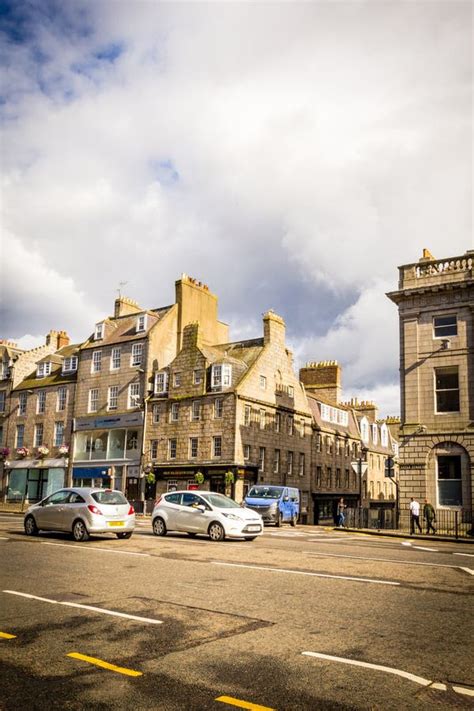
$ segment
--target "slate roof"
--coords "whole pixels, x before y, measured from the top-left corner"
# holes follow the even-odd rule
[[[52,370],[50,375],[40,378],[36,376],[36,369],[27,376],[14,388],[13,392],[50,386],[58,386],[76,382],[77,376],[77,371],[62,375],[62,364],[64,359],[72,356],[78,354],[80,348],[80,344],[70,344],[63,347],[56,352],[43,357],[37,362],[52,362]]]
[[[139,312],[118,317],[109,317],[103,320],[104,326],[104,337],[99,340],[95,340],[93,334],[81,345],[80,350],[92,349],[96,349],[104,346],[136,340],[140,340],[147,337],[150,331],[168,312],[173,306],[167,306],[150,310],[144,310]],[[137,317],[141,315],[147,315],[147,326],[145,330],[138,332],[136,331]]]

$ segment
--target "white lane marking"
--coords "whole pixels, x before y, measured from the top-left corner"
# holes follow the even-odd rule
[[[439,552],[439,549],[435,549],[427,547],[418,546],[414,545],[415,546],[411,546],[415,549],[427,551],[434,552]]]
[[[146,623],[155,624],[162,624],[163,622],[156,619],[143,617],[119,612],[82,604],[70,602],[63,602],[16,591],[8,590],[3,590],[2,593],[10,594],[53,604],[88,610],[108,615],[120,617]]]
[[[310,551],[309,555],[323,557],[333,557],[354,559],[371,561],[382,562],[386,562],[404,565],[417,565],[435,567],[444,567],[456,569],[460,569],[460,566],[448,564],[442,564],[426,562],[407,561],[403,561],[392,559],[378,558],[359,556],[344,554],[326,553]]]
[[[63,547],[67,547],[71,549],[83,551],[100,551],[119,554],[139,556],[150,557],[151,554],[126,551],[122,551],[114,550],[106,548],[90,546],[90,544],[87,544],[87,547],[83,546],[79,546],[72,544],[66,544],[47,542],[41,542],[42,545],[59,546]]]
[[[438,690],[447,691],[448,687],[445,683],[435,682],[399,669],[340,657],[314,652],[302,652],[302,655],[309,656],[331,661],[377,670],[402,677],[426,687],[429,686]],[[469,689],[457,686],[451,686],[456,693],[474,696],[474,690]]]
[[[460,565],[460,569],[466,572],[471,575],[474,575],[474,570],[471,569],[466,567],[461,567]]]
[[[460,553],[454,552],[453,555],[464,556],[470,557],[474,557],[474,554],[462,553]]]
[[[412,546],[412,543],[408,541],[405,541],[401,543],[401,545],[408,546]]]
[[[316,577],[345,580],[386,585],[399,586],[401,583],[393,581],[385,581],[367,578],[317,573],[280,568],[243,564],[222,562],[216,561],[210,561],[214,564],[223,566],[244,568],[264,571],[285,573],[305,576]]]
[[[0,540],[10,540],[9,538],[0,536]]]

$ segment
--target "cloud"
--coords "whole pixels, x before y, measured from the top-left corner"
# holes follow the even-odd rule
[[[97,319],[111,312],[118,283],[127,280],[127,293],[148,308],[172,302],[174,280],[184,271],[200,279],[219,295],[222,318],[240,334],[261,335],[260,314],[272,307],[286,317],[289,343],[312,359],[333,358],[345,361],[344,378],[350,386],[375,388],[394,381],[398,360],[396,312],[383,293],[396,287],[397,265],[418,260],[425,245],[438,257],[462,253],[471,246],[472,225],[471,128],[471,9],[467,3],[226,3],[218,4],[140,3],[80,2],[27,4],[15,35],[9,24],[6,46],[7,68],[3,103],[4,223],[8,242],[28,261],[30,278],[20,298],[33,304],[35,318],[18,314],[19,282],[3,292],[15,335],[49,330],[52,319],[69,319],[64,326],[84,339]]]

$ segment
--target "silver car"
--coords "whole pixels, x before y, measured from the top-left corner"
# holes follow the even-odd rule
[[[263,521],[259,514],[247,508],[243,508],[232,499],[219,493],[204,491],[195,492],[186,490],[170,492],[162,495],[157,499],[152,515],[152,521],[153,533],[158,536],[164,536],[169,531],[187,532],[191,537],[200,534],[208,535],[212,541],[221,541],[225,538],[243,538],[247,540],[252,540],[263,533]]]
[[[26,535],[30,536],[37,535],[40,530],[70,532],[76,541],[86,541],[90,534],[113,533],[119,538],[130,539],[135,527],[135,512],[133,507],[121,492],[109,489],[75,487],[58,490],[38,503],[31,505],[26,512],[24,519],[24,527]]]

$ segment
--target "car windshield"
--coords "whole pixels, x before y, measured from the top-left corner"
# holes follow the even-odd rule
[[[200,496],[209,503],[217,508],[241,508],[240,505],[230,498],[220,494],[214,493],[207,493],[205,494],[200,492]]]
[[[91,493],[92,498],[98,503],[102,505],[121,505],[129,503],[126,498],[120,492],[111,490],[102,490]]]
[[[251,488],[247,496],[249,497],[269,499],[279,499],[282,493],[283,489],[282,487],[260,486],[256,486]]]

